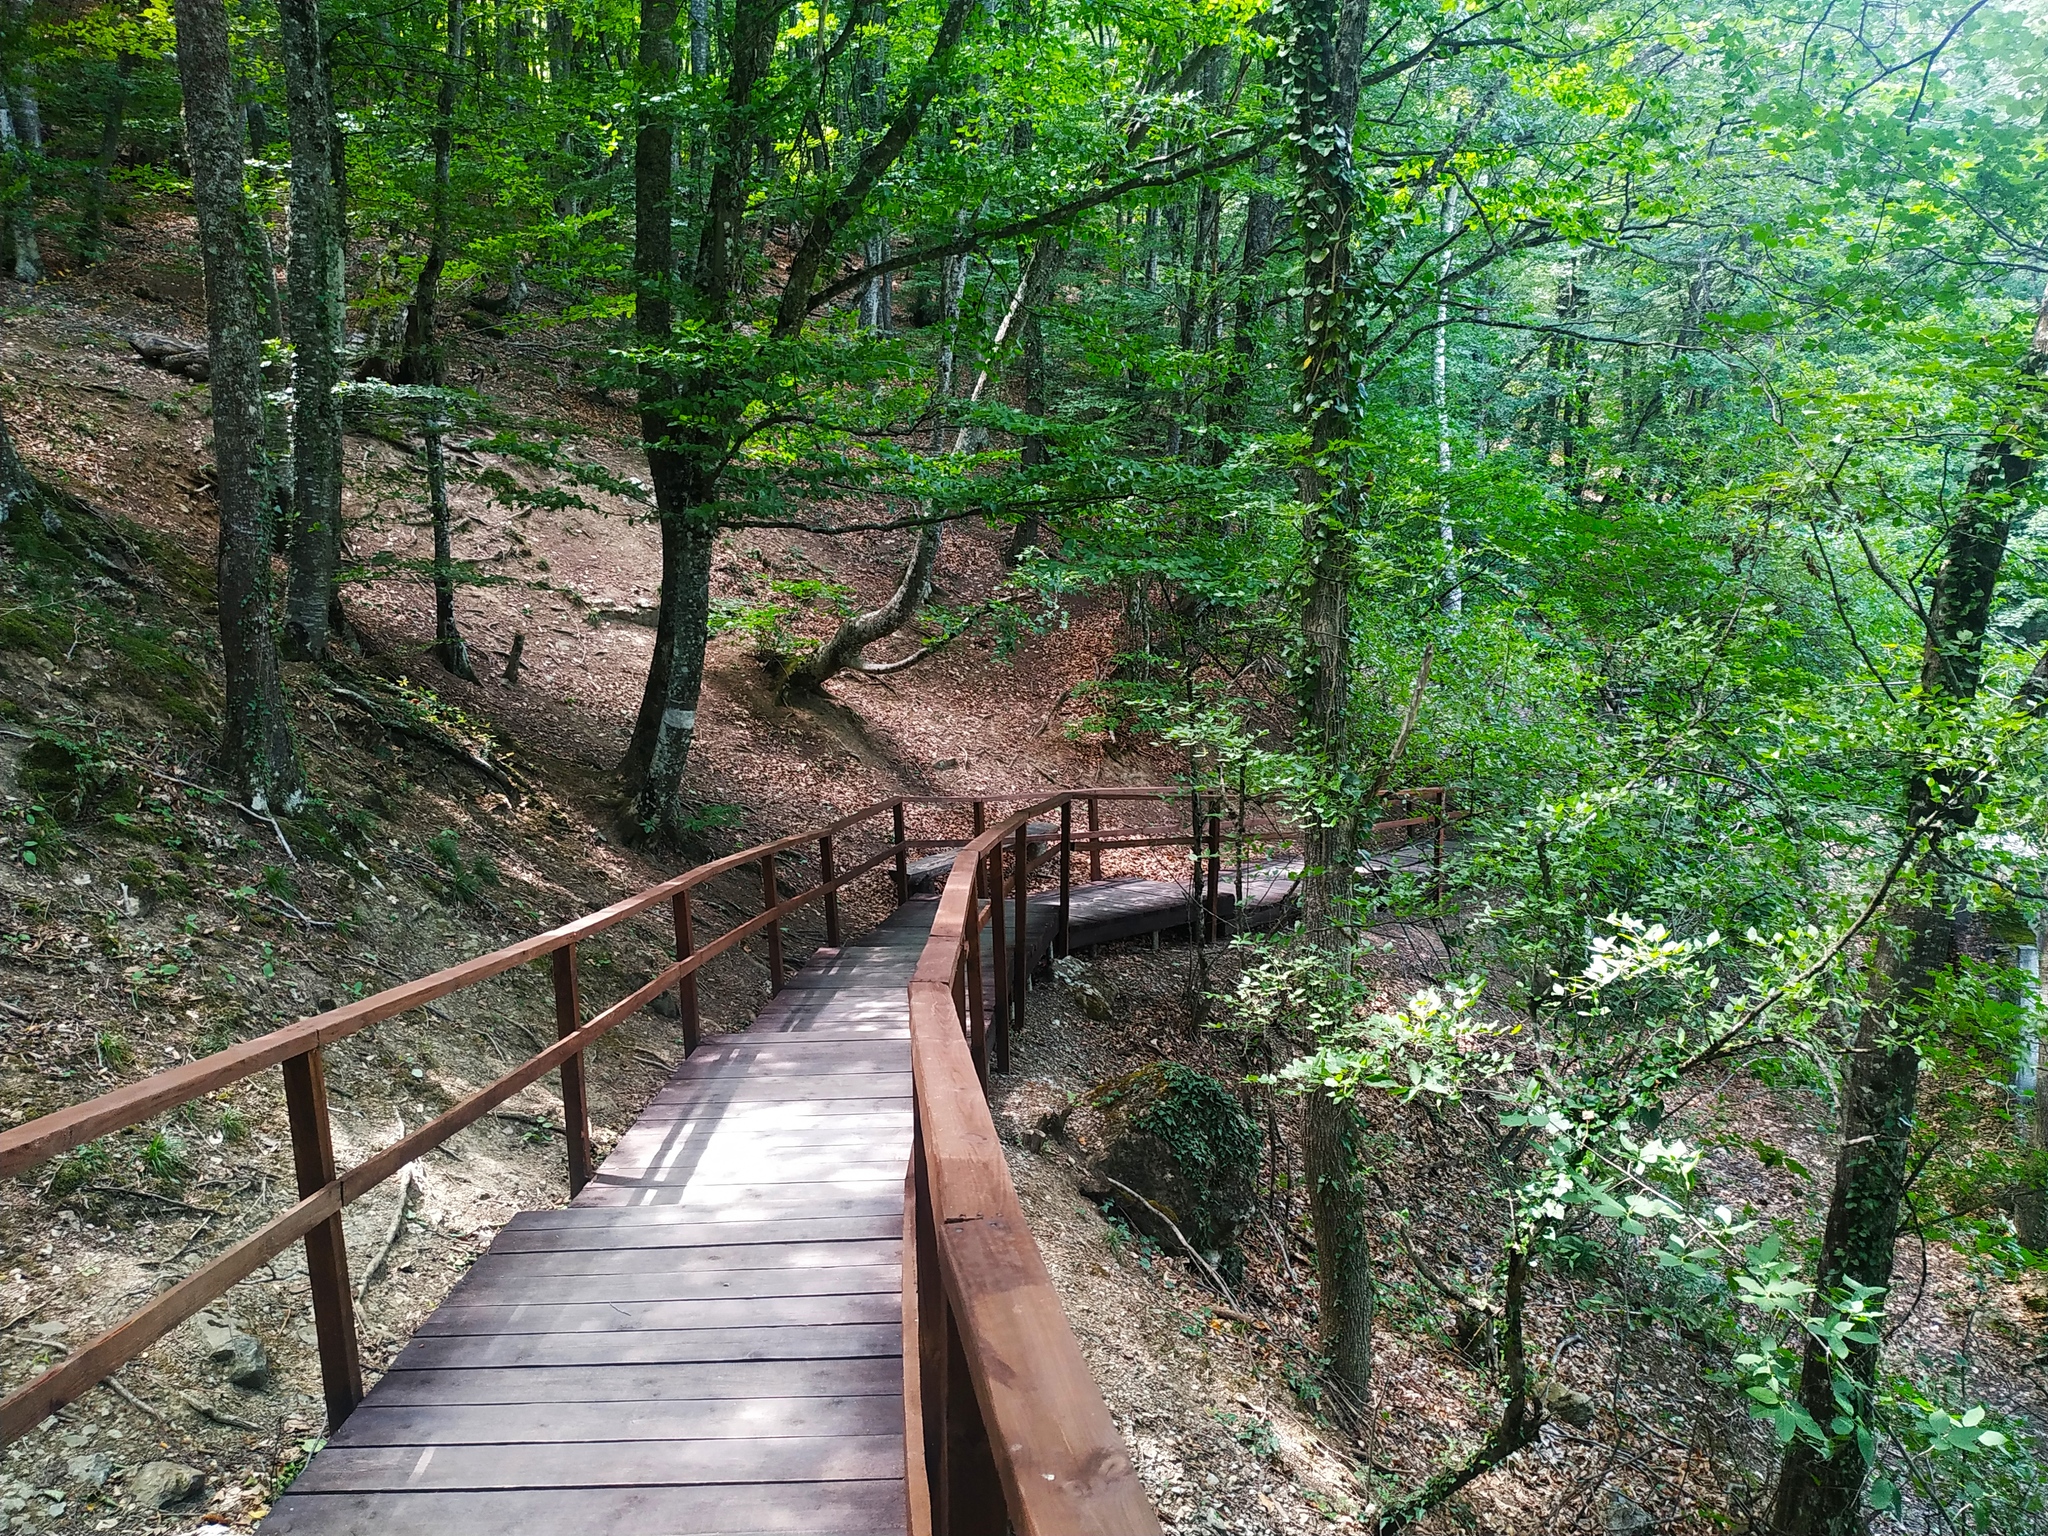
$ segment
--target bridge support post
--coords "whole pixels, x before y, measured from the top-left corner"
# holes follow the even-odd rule
[[[1072,876],[1072,799],[1062,800],[1060,813],[1059,888],[1058,923],[1056,933],[1056,953],[1061,957],[1068,956],[1070,945],[1070,904]]]
[[[933,1508],[935,1536],[1003,1536],[1009,1525],[1001,1484],[955,1318],[940,1285],[937,1304],[942,1362],[936,1374],[939,1402],[939,1442]]]
[[[835,874],[833,837],[828,833],[820,837],[820,884],[828,888],[823,899],[825,922],[825,945],[837,949],[841,944],[840,911],[837,891],[831,889]]]
[[[1009,1007],[1009,983],[1005,929],[1003,852],[999,842],[987,855],[988,876],[986,883],[989,895],[988,910],[991,946],[991,973],[994,995],[989,1023],[996,1034],[1002,1034]],[[988,1083],[988,1058],[986,1035],[971,1042],[976,1072],[985,1091]]]
[[[1091,881],[1099,881],[1103,878],[1102,869],[1102,851],[1100,845],[1100,818],[1098,797],[1091,795],[1086,800],[1088,830],[1090,839],[1089,862]]]
[[[1212,943],[1220,940],[1222,936],[1220,905],[1220,854],[1221,848],[1222,802],[1220,797],[1211,796],[1208,803],[1206,894],[1205,911],[1207,940]]]
[[[893,838],[895,849],[895,876],[898,905],[908,902],[909,891],[906,816],[904,803],[898,800],[892,808]]]
[[[1014,903],[1014,943],[1012,947],[1013,980],[1011,990],[1011,1017],[1005,1020],[998,1034],[995,1066],[997,1071],[1007,1073],[1010,1069],[1010,1036],[1012,1028],[1021,1032],[1025,1026],[1030,963],[1027,903],[1032,871],[1029,837],[1029,821],[1017,829],[1014,846],[1013,865],[1015,882]]]
[[[678,1009],[685,1057],[693,1053],[700,1041],[699,1001],[697,975],[693,970],[679,979],[677,986]],[[675,942],[675,954],[678,961],[688,959],[694,952],[692,913],[689,892],[686,887],[674,895],[671,902]]]
[[[328,1428],[337,1429],[364,1397],[359,1350],[341,1213],[337,1212],[306,1235],[305,1245]],[[303,1200],[334,1180],[336,1173],[321,1053],[318,1047],[284,1061],[282,1067],[299,1197]]]
[[[564,1127],[568,1150],[568,1181],[572,1200],[589,1182],[595,1170],[590,1139],[583,1057],[580,1053],[565,1060],[560,1069],[564,1114]],[[558,1039],[568,1037],[580,1027],[580,993],[576,945],[568,944],[554,951],[552,961]]]
[[[772,997],[782,990],[784,965],[781,927],[778,919],[770,922],[766,927]],[[776,855],[768,854],[761,859],[764,913],[773,911],[780,903],[776,869]]]

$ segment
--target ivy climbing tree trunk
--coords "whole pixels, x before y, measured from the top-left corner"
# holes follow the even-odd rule
[[[1351,243],[1358,203],[1351,140],[1359,101],[1366,0],[1292,0],[1285,10],[1284,88],[1299,179],[1296,218],[1304,248],[1303,331],[1305,343],[1295,410],[1307,437],[1295,470],[1303,508],[1302,647],[1296,670],[1299,747],[1341,786],[1359,778],[1351,758],[1352,596],[1362,496],[1350,452],[1351,416],[1357,391],[1352,329],[1354,303]],[[1305,1105],[1304,1149],[1319,1276],[1319,1343],[1333,1381],[1359,1410],[1370,1401],[1374,1294],[1371,1252],[1355,1111],[1326,1092],[1316,1092]],[[1341,788],[1335,802],[1317,808],[1305,833],[1301,943],[1342,950],[1358,808],[1344,802]]]
[[[1843,1090],[1842,1138],[1817,1267],[1817,1302],[1825,1307],[1852,1284],[1889,1292],[1908,1171],[1920,1070],[1918,1043],[1929,1029],[1928,999],[1957,961],[1957,906],[1941,845],[1974,824],[1988,770],[1915,760],[1904,777],[1906,832],[1925,852],[1886,911]],[[1985,636],[2019,498],[2036,463],[2009,434],[1980,447],[1949,530],[1926,610],[1917,710],[1928,740],[1975,697],[1982,680]],[[1809,1336],[1799,1382],[1799,1404],[1830,1438],[1825,1448],[1799,1436],[1784,1451],[1772,1517],[1774,1536],[1858,1536],[1863,1527],[1863,1489],[1872,1468],[1865,1452],[1879,1368],[1880,1342],[1851,1343],[1840,1362]],[[2044,297],[2022,371],[2030,377],[2048,376],[2048,297]],[[1844,1416],[1854,1424],[1846,1435],[1831,1429]]]
[[[217,566],[219,623],[226,683],[221,768],[254,806],[292,806],[300,793],[301,773],[278,676],[278,657],[270,619],[269,552],[265,541],[269,470],[264,457],[262,357],[259,318],[248,269],[250,211],[244,195],[241,123],[234,104],[227,18],[222,0],[178,0],[175,10],[178,67],[183,92],[186,139],[207,297],[213,433],[219,507]]]
[[[343,433],[336,390],[340,382],[344,311],[339,213],[332,176],[335,129],[318,0],[279,0],[290,144],[291,224],[287,257],[287,306],[294,361],[293,465],[295,481],[284,638],[288,655],[319,658],[327,651],[340,553]]]

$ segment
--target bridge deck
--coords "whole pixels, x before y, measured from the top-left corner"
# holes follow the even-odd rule
[[[711,1037],[681,1065],[567,1208],[520,1213],[502,1231],[262,1523],[265,1536],[612,1536],[703,1536],[777,1532],[845,1536],[906,1530],[901,1275],[905,1172],[912,1138],[907,986],[938,903],[914,897],[875,930],[795,971],[746,1032]],[[1186,889],[1166,882],[1111,880],[1073,889],[1070,938],[1076,947],[1187,924]],[[1269,872],[1246,888],[1246,921],[1285,897],[1287,877]],[[1030,899],[1034,963],[1052,939],[1056,896]]]

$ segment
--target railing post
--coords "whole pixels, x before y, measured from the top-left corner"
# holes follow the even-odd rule
[[[765,931],[768,943],[771,996],[778,994],[783,984],[783,963],[782,935],[779,918],[768,923]],[[761,860],[764,912],[772,911],[780,902],[776,871],[776,855],[767,853]]]
[[[909,893],[907,846],[906,813],[904,802],[899,800],[892,808],[893,835],[895,847],[895,877],[899,906],[908,901]]]
[[[305,1245],[328,1428],[337,1429],[364,1397],[358,1343],[341,1212],[337,1212],[307,1234]],[[282,1067],[299,1198],[311,1196],[332,1181],[336,1175],[321,1053],[317,1047],[283,1062]]]
[[[1070,909],[1072,862],[1072,801],[1069,797],[1061,802],[1060,817],[1059,892],[1059,912],[1056,938],[1058,956],[1066,957],[1070,949]]]
[[[1206,943],[1208,926],[1205,893],[1206,873],[1203,861],[1204,837],[1203,798],[1198,788],[1192,788],[1190,801],[1192,859],[1189,909],[1190,915],[1189,939],[1196,944]]]
[[[840,917],[837,891],[830,889],[835,874],[833,838],[829,833],[820,837],[821,884],[829,889],[824,898],[825,940],[828,947],[839,948],[841,943]]]
[[[1010,1036],[1012,1027],[1021,1032],[1026,1024],[1026,1002],[1029,986],[1030,959],[1027,903],[1030,883],[1029,819],[1017,829],[1013,859],[1015,885],[1014,902],[1014,941],[1012,947],[1013,980],[1011,990],[1011,1017],[1003,1022],[998,1031],[995,1052],[995,1070],[1006,1073],[1010,1070]]]
[[[696,971],[692,971],[679,979],[677,986],[678,1009],[682,1032],[685,1058],[695,1051],[700,1040],[699,997]],[[676,960],[687,960],[694,952],[692,914],[688,887],[674,894],[672,905]]]
[[[916,1293],[917,1337],[904,1343],[917,1354],[925,1472],[936,1516],[943,1473],[944,1407],[941,1383],[945,1363],[946,1309],[937,1249],[936,1221],[921,1126],[914,1110],[910,1171],[913,1188],[913,1235]],[[935,1535],[946,1528],[934,1518]]]
[[[1219,888],[1223,882],[1223,799],[1212,794],[1208,799],[1208,923],[1208,942],[1212,944],[1223,937],[1223,904],[1219,899]]]
[[[988,861],[989,920],[991,945],[991,975],[994,995],[991,1021],[997,1034],[1002,1032],[1009,1005],[1009,985],[1004,903],[1003,852],[999,841],[985,856]],[[985,1089],[988,1081],[988,1065],[984,1038],[971,1041],[976,1071]]]
[[[936,1379],[940,1429],[933,1511],[935,1536],[1005,1536],[1009,1522],[988,1433],[975,1392],[957,1322],[941,1284],[937,1320],[941,1338]]]
[[[580,1052],[563,1061],[560,1071],[568,1155],[568,1179],[572,1200],[588,1184],[595,1169],[590,1140],[583,1056]],[[580,994],[576,945],[568,944],[554,951],[552,961],[558,1039],[568,1037],[580,1027]]]
[[[1102,851],[1099,844],[1100,831],[1099,798],[1091,794],[1087,799],[1087,818],[1090,841],[1089,864],[1091,881],[1102,880]]]
[[[981,973],[980,930],[983,908],[979,890],[975,889],[970,895],[964,950],[964,965],[967,1006],[962,1016],[972,1052],[978,1057],[982,1050],[981,1041],[985,1038],[986,1012]]]

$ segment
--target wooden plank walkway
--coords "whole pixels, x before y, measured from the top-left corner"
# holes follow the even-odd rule
[[[795,971],[745,1032],[711,1037],[682,1064],[568,1207],[515,1216],[261,1524],[265,1536],[761,1536],[868,1536],[906,1530],[901,1273],[905,1175],[912,1137],[907,987],[939,903],[915,896],[873,931]],[[1074,948],[1188,924],[1187,888],[1171,882],[1112,880],[1074,886],[1070,909]],[[1280,911],[1292,877],[1278,869],[1247,883],[1246,918]],[[1032,968],[1049,952],[1057,919],[1056,892],[1030,897]]]

